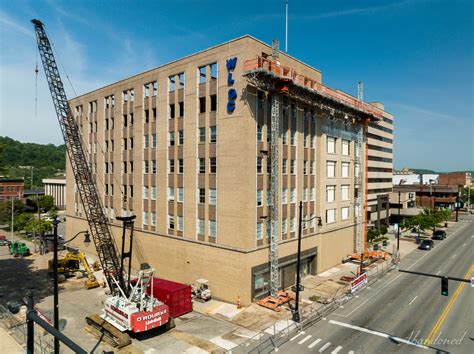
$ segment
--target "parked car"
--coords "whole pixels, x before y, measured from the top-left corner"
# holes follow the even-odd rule
[[[432,250],[430,249],[434,248],[434,242],[433,240],[425,239],[423,240],[422,240],[418,248],[418,249],[425,250]]]
[[[11,242],[12,241],[10,241],[5,238],[0,238],[0,246],[10,246]]]
[[[443,230],[436,230],[431,238],[431,239],[436,240],[444,240],[447,236],[446,232]]]

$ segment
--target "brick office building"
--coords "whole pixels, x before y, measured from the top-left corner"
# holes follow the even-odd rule
[[[4,201],[11,200],[11,198],[18,198],[24,201],[24,178],[16,178],[0,177],[0,201]]]
[[[245,304],[269,291],[269,240],[268,236],[270,108],[269,93],[257,89],[244,76],[244,63],[249,59],[271,56],[271,47],[249,36],[245,36],[189,56],[75,98],[70,103],[77,120],[108,219],[116,236],[120,235],[120,224],[114,216],[136,214],[134,262],[147,262],[156,268],[158,276],[178,281],[190,283],[199,278],[208,278],[214,296],[234,302],[239,294]],[[303,274],[316,274],[340,263],[341,259],[354,250],[355,225],[354,210],[354,156],[357,123],[344,114],[338,123],[333,120],[336,109],[325,109],[283,94],[280,108],[279,171],[279,241],[278,250],[281,287],[294,284],[297,245],[298,201],[304,201],[304,216],[308,220],[303,231],[302,248]],[[67,231],[70,235],[88,228],[68,163],[67,176]],[[282,52],[276,65],[288,66],[301,78],[310,78],[314,85],[320,85],[322,78],[321,72]],[[359,102],[359,109],[367,110],[369,105]],[[383,106],[369,106],[383,114]],[[356,99],[340,93],[347,102]],[[340,110],[341,103],[334,100],[334,107]],[[362,153],[364,177],[366,164]],[[363,113],[353,108],[354,115]],[[317,225],[321,216],[322,226]]]

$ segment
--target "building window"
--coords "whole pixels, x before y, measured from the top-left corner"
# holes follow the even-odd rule
[[[171,92],[175,91],[176,87],[176,80],[175,76],[170,76],[168,79],[168,84],[169,92]]]
[[[335,177],[335,170],[336,162],[334,161],[327,161],[326,164],[326,177],[333,178]]]
[[[217,127],[215,126],[211,126],[210,129],[210,142],[212,143],[216,143],[217,139]]]
[[[217,63],[212,63],[208,66],[210,67],[211,80],[216,80],[217,78]]]
[[[199,83],[205,83],[206,81],[206,66],[203,66],[198,68],[199,74]]]
[[[169,115],[169,118],[175,118],[175,104],[169,104],[169,106],[167,107],[169,107],[168,111]]]
[[[122,141],[122,150],[125,150],[126,151],[128,147],[128,143],[126,138],[125,137]]]
[[[175,227],[174,220],[174,216],[170,215],[168,215],[168,228],[170,229],[174,229]]]
[[[172,131],[168,133],[169,142],[169,146],[174,146],[175,144],[175,135],[174,131]]]
[[[156,160],[152,160],[151,162],[152,170],[152,174],[156,174],[157,170],[156,164]]]
[[[330,209],[326,210],[326,224],[333,223],[336,221],[336,209]]]
[[[174,188],[172,187],[168,187],[168,201],[174,201]]]
[[[256,238],[257,240],[261,240],[262,238],[262,222],[261,224],[260,222],[256,224]]]
[[[185,202],[184,201],[184,188],[180,187],[178,187],[178,199],[177,201],[181,203]]]
[[[303,175],[306,175],[307,174],[307,170],[308,162],[309,161],[305,160],[303,162]]]
[[[349,185],[342,185],[341,188],[341,200],[344,201],[348,201],[349,199]]]
[[[266,202],[267,206],[271,206],[272,205],[271,200],[271,192],[268,188],[266,195]]]
[[[263,204],[262,194],[262,190],[260,189],[259,188],[256,192],[257,207],[258,206],[262,206]]]
[[[282,131],[281,136],[282,140],[282,144],[285,145],[287,144],[287,129],[283,128]]]
[[[261,125],[257,124],[257,142],[262,142],[262,129]]]
[[[153,96],[157,96],[157,89],[158,91],[157,81],[153,81],[155,82],[152,82],[153,90]]]
[[[185,86],[185,75],[184,73],[180,73],[179,75],[178,73],[179,89],[183,89]]]
[[[256,162],[257,173],[259,174],[263,173],[262,164],[262,157],[257,157]]]
[[[216,157],[212,157],[208,160],[210,160],[210,173],[216,173],[217,170]]]
[[[203,236],[205,233],[205,221],[202,219],[197,219],[197,234],[201,236]]]
[[[334,154],[336,153],[336,138],[327,136],[327,149],[327,153]]]
[[[296,174],[296,160],[292,160],[294,159],[290,160],[290,174]]]
[[[296,203],[296,188],[291,188],[290,193],[290,203]]]
[[[209,191],[209,204],[212,205],[216,205],[216,198],[217,200],[216,193],[216,189],[210,188]]]
[[[308,198],[308,188],[304,188],[303,191],[303,201],[306,202]]]
[[[310,170],[310,174],[313,175],[315,174],[315,161],[311,161]]]
[[[201,114],[206,112],[206,97],[199,97],[199,113],[201,113]]]
[[[287,204],[288,200],[287,198],[288,190],[289,189],[286,188],[282,189],[282,194],[281,198],[282,200],[281,199],[282,204]]]
[[[342,162],[341,165],[341,177],[344,178],[348,178],[349,176],[349,163],[347,162]]]
[[[183,145],[184,143],[184,130],[179,130],[178,133],[178,145]]]
[[[157,117],[157,110],[156,108],[152,108],[153,120],[154,121],[156,121]]]
[[[199,202],[199,203],[204,204],[206,201],[206,197],[205,188],[200,188],[198,189],[199,199],[198,198]]]
[[[296,131],[293,129],[291,129],[290,132],[290,143],[291,145],[295,145],[296,143]]]
[[[178,216],[177,219],[177,230],[179,231],[183,231],[184,229],[184,218],[182,216]]]
[[[336,186],[334,185],[330,185],[326,186],[326,202],[334,202],[335,200],[335,190]]]
[[[206,128],[204,127],[200,127],[199,130],[199,143],[205,143],[206,139]]]
[[[157,144],[157,138],[156,134],[153,134],[152,137],[152,147],[155,148],[156,148]]]
[[[296,230],[296,217],[292,217],[290,220],[290,232],[295,232]]]
[[[349,219],[349,207],[343,207],[341,210],[341,218],[342,220],[346,220]]]
[[[349,147],[350,142],[348,140],[344,140],[343,138],[342,143],[342,155],[348,156],[350,155],[350,151]]]
[[[168,160],[168,173],[170,173],[170,174],[175,172],[175,161],[173,159],[169,159],[171,160]]]
[[[310,201],[315,201],[315,197],[316,191],[315,187],[312,187],[310,190]]]
[[[143,199],[148,199],[148,193],[149,189],[148,186],[143,186]]]
[[[152,186],[151,189],[151,198],[152,200],[156,200],[157,194],[157,188],[156,186]]]
[[[143,223],[144,225],[148,225],[149,223],[149,216],[148,212],[143,212]]]
[[[287,174],[287,159],[282,159],[282,174]]]
[[[143,145],[144,149],[150,148],[149,147],[149,137],[148,135],[144,135]]]
[[[215,95],[210,95],[210,101],[211,107],[210,111],[212,112],[217,110],[217,96]]]
[[[180,102],[178,103],[179,109],[179,117],[184,117],[184,102]]]
[[[146,109],[144,110],[145,122],[145,123],[149,123],[149,111],[150,110]]]
[[[144,160],[144,174],[148,174],[149,172],[149,162],[148,160]]]
[[[216,237],[216,221],[210,220],[209,223],[209,236],[212,237]]]
[[[205,170],[205,158],[199,158],[199,173],[203,173],[207,172]]]
[[[179,174],[183,174],[184,172],[184,160],[182,159],[178,159],[178,172]]]
[[[133,161],[131,161],[129,162],[130,166],[130,173],[133,173],[134,171],[134,165]]]
[[[287,227],[288,226],[287,223],[288,225],[287,219],[283,219],[282,222],[282,234],[287,234],[287,230],[288,232]]]
[[[315,227],[316,218],[313,212],[312,214],[311,212],[310,217],[310,227]]]
[[[151,226],[156,226],[156,212],[151,212]]]

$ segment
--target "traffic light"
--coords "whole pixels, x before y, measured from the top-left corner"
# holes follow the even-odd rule
[[[448,279],[447,277],[443,277],[442,279],[441,277],[441,295],[446,296],[448,296]]]

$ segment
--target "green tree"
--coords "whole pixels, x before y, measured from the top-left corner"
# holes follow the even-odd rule
[[[388,231],[388,229],[386,225],[382,225],[380,229],[381,236],[382,235],[386,235]]]
[[[52,231],[53,227],[51,222],[42,219],[40,220],[36,219],[32,219],[25,227],[25,230],[28,231],[36,232],[36,233]]]
[[[49,195],[41,195],[43,196],[39,196],[37,200],[37,205],[40,209],[40,210],[45,212],[48,211],[54,207],[54,197]],[[37,198],[35,197],[34,197],[35,199]]]
[[[470,199],[470,203],[471,205],[474,204],[474,188],[471,188],[469,194],[469,187],[465,187],[464,190],[463,196],[462,200],[466,203],[468,202],[468,198]]]
[[[34,220],[34,218],[33,214],[27,213],[23,213],[18,215],[14,218],[14,229],[15,231],[24,230],[29,223]]]
[[[368,230],[367,235],[368,241],[371,242],[379,236],[380,236],[380,230],[379,230],[375,228]]]

